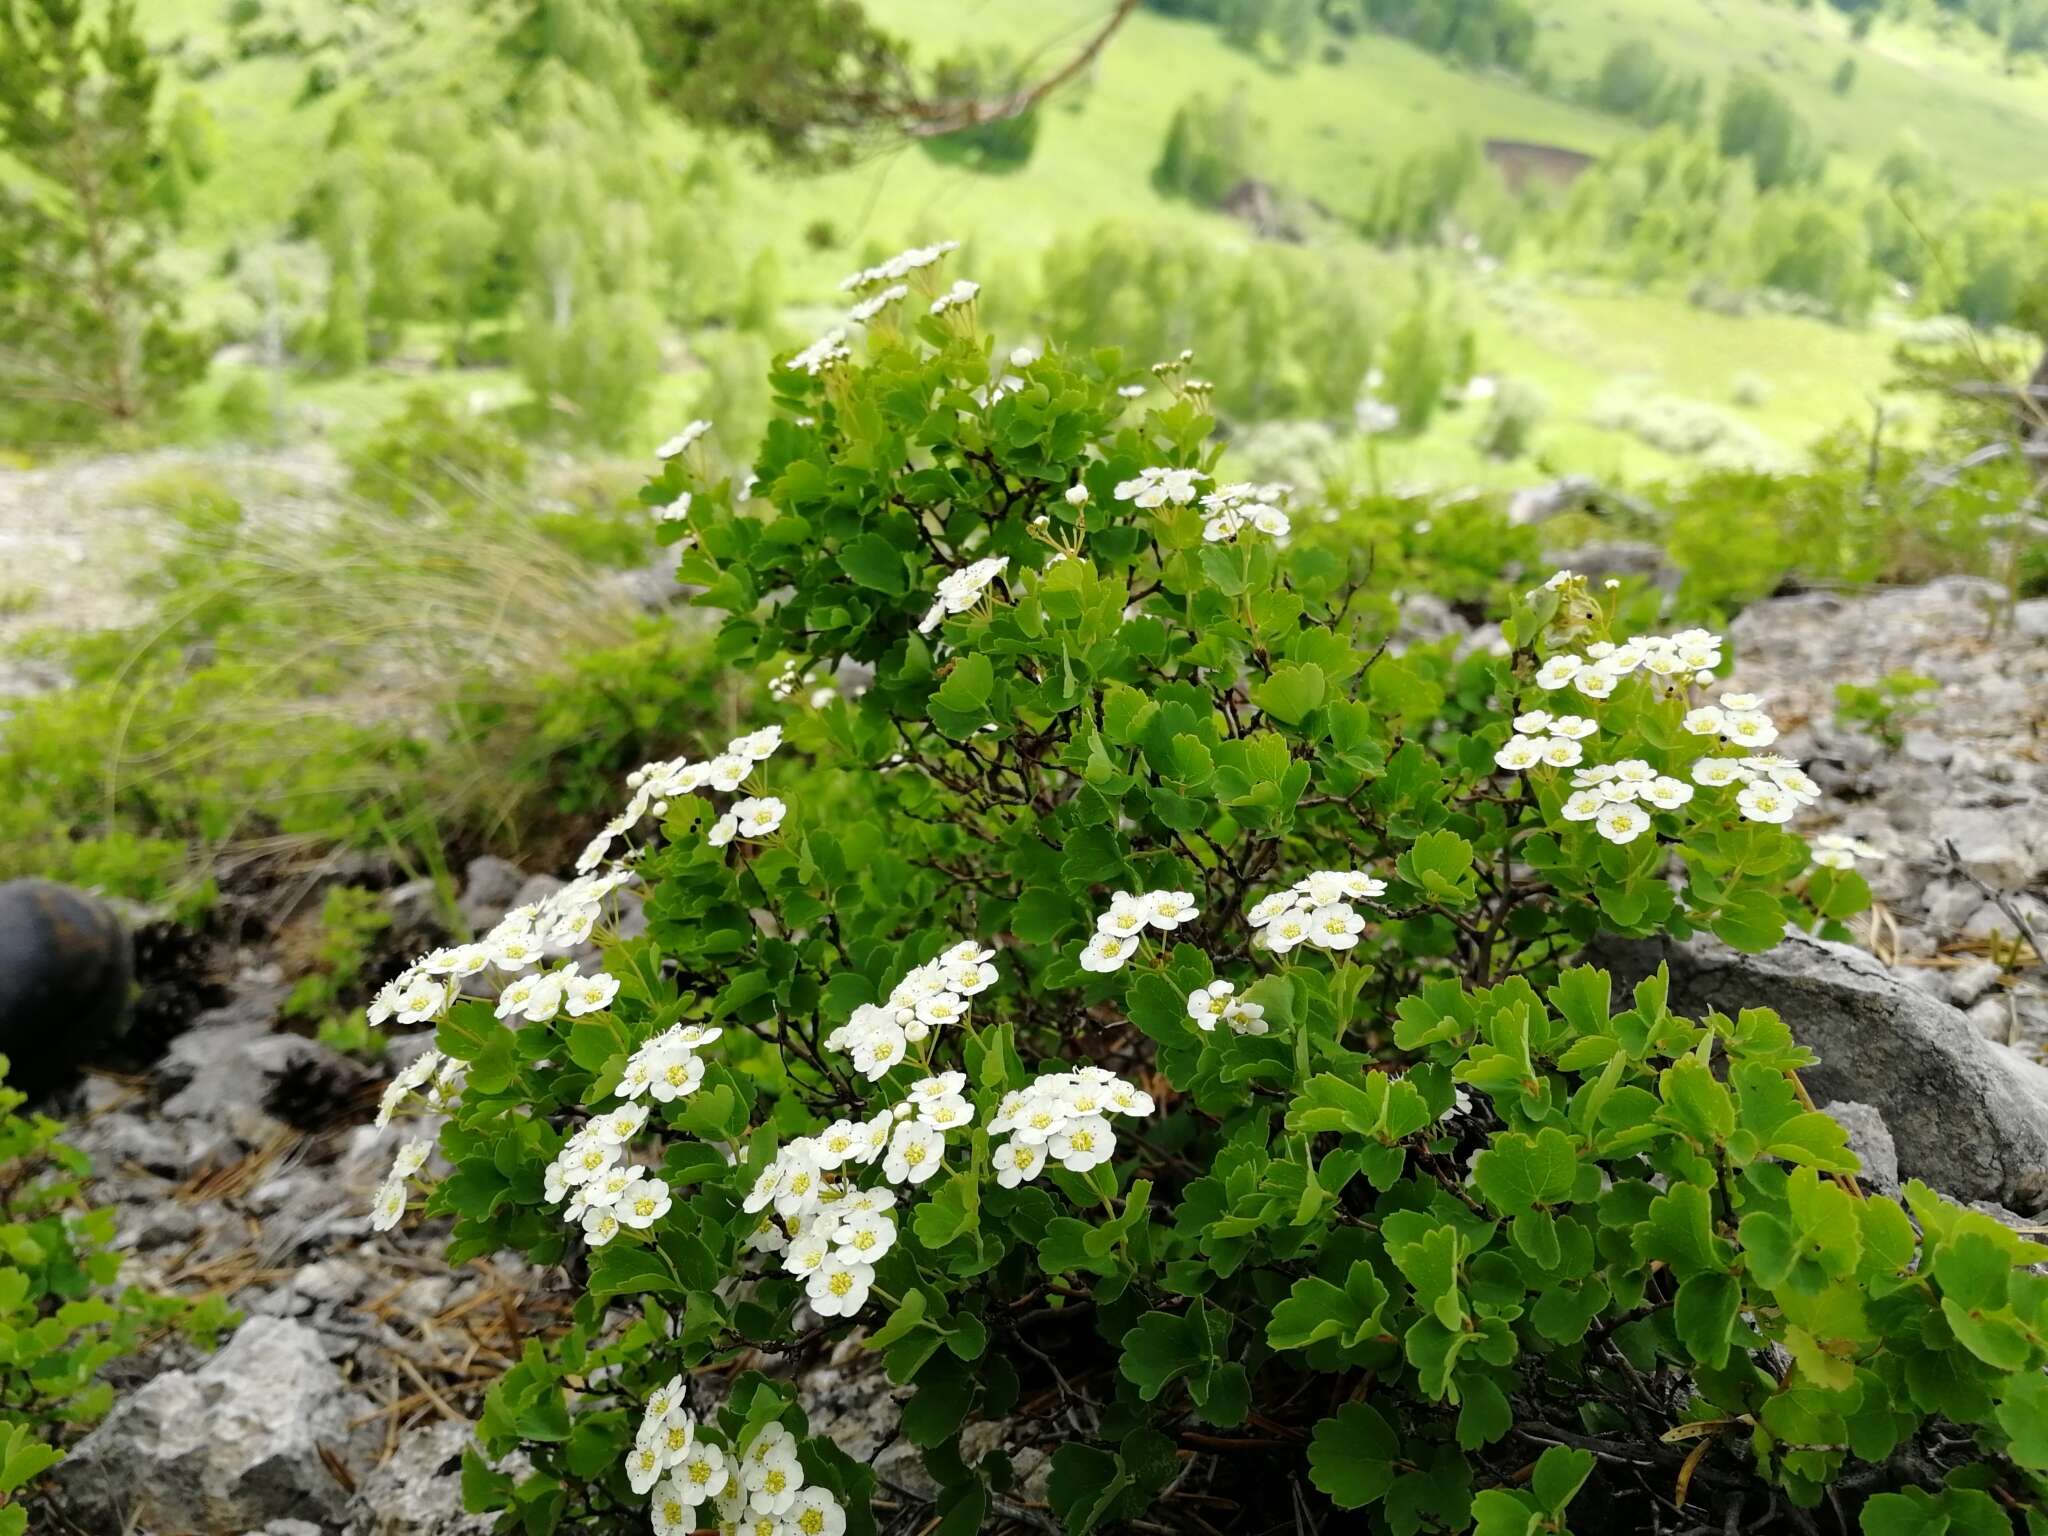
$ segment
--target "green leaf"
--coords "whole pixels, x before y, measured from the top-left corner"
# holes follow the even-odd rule
[[[1531,1480],[1531,1490],[1544,1510],[1554,1515],[1561,1515],[1582,1487],[1593,1470],[1595,1458],[1589,1450],[1551,1446],[1538,1458]]]
[[[903,552],[878,533],[869,532],[847,543],[840,551],[840,562],[847,575],[859,585],[893,595],[901,595],[909,589]]]
[[[1121,1374],[1139,1387],[1143,1400],[1151,1402],[1178,1376],[1196,1367],[1200,1361],[1199,1344],[1184,1318],[1168,1312],[1150,1312],[1122,1337]]]
[[[1394,1484],[1394,1464],[1402,1453],[1399,1438],[1381,1415],[1364,1402],[1350,1402],[1316,1425],[1308,1455],[1311,1483],[1342,1509],[1357,1509],[1382,1498]]]
[[[1556,1127],[1546,1127],[1533,1138],[1518,1132],[1501,1133],[1475,1160],[1472,1171],[1476,1185],[1494,1207],[1508,1216],[1537,1207],[1559,1203],[1571,1196],[1579,1164],[1570,1138]]]
[[[1719,1147],[1731,1137],[1736,1123],[1735,1104],[1726,1087],[1716,1080],[1710,1068],[1698,1058],[1689,1056],[1664,1069],[1659,1077],[1659,1093],[1665,1105],[1665,1119],[1704,1147]]]
[[[1398,873],[1429,896],[1448,905],[1466,905],[1473,899],[1475,880],[1472,844],[1455,833],[1442,829],[1423,833],[1397,861]]]
[[[912,1220],[913,1228],[920,1243],[928,1250],[935,1251],[978,1229],[980,1216],[979,1182],[971,1171],[961,1170],[948,1176],[925,1201],[916,1207]]]
[[[619,1295],[640,1294],[682,1294],[685,1288],[678,1282],[665,1260],[653,1250],[619,1238],[592,1252],[590,1259],[590,1276],[587,1288],[591,1296],[600,1300]]]
[[[1717,1370],[1726,1364],[1731,1348],[1732,1335],[1742,1303],[1741,1284],[1733,1275],[1722,1273],[1696,1273],[1680,1284],[1673,1312],[1673,1324],[1679,1340],[1697,1362]]]
[[[1289,725],[1297,725],[1322,704],[1327,692],[1327,681],[1320,667],[1312,663],[1285,664],[1273,670],[1263,682],[1253,685],[1250,690],[1250,698],[1265,713]]]

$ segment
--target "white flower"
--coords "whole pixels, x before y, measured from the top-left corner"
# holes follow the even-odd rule
[[[847,320],[852,323],[866,323],[890,305],[907,297],[909,291],[906,285],[897,282],[855,305],[847,313]]]
[[[1164,931],[1170,931],[1193,920],[1199,913],[1189,892],[1159,890],[1151,892],[1144,898],[1148,923],[1154,928]]]
[[[1298,897],[1293,891],[1281,891],[1267,896],[1252,906],[1246,914],[1247,923],[1254,928],[1263,927],[1290,911],[1298,904]]]
[[[1310,913],[1297,905],[1283,915],[1264,926],[1262,933],[1268,948],[1276,953],[1286,953],[1308,939],[1311,931]]]
[[[1526,735],[1517,734],[1512,736],[1494,755],[1494,759],[1501,768],[1512,771],[1520,771],[1533,767],[1541,761],[1542,747],[1536,739]]]
[[[691,1536],[697,1525],[695,1509],[684,1497],[677,1478],[671,1475],[654,1487],[650,1507],[650,1517],[654,1536]]]
[[[1724,712],[1718,707],[1709,705],[1692,709],[1686,713],[1681,723],[1684,730],[1695,735],[1718,736],[1723,730],[1725,719]]]
[[[831,1236],[824,1228],[814,1226],[793,1240],[784,1254],[783,1267],[790,1275],[807,1276],[821,1267],[831,1252]]]
[[[1206,474],[1198,470],[1149,467],[1141,470],[1137,477],[1120,482],[1114,489],[1115,499],[1132,502],[1138,507],[1150,510],[1167,504],[1184,505],[1195,498],[1197,482],[1209,479]]]
[[[1125,891],[1116,891],[1112,896],[1110,908],[1097,919],[1097,933],[1128,937],[1142,933],[1150,920],[1150,896],[1137,896]]]
[[[1814,863],[1838,869],[1853,869],[1859,857],[1881,861],[1885,856],[1881,850],[1862,840],[1839,833],[1824,833],[1816,836],[1812,841]]]
[[[1577,740],[1564,737],[1553,737],[1542,744],[1541,757],[1545,765],[1557,768],[1571,767],[1581,763],[1583,756],[1583,749]]]
[[[407,1205],[407,1192],[404,1179],[394,1173],[379,1189],[373,1202],[371,1224],[373,1230],[382,1232],[394,1229],[403,1218]]]
[[[723,1450],[715,1444],[700,1439],[693,1446],[688,1456],[670,1480],[677,1488],[679,1495],[694,1508],[714,1498],[726,1488],[730,1476]]]
[[[706,765],[707,781],[714,789],[727,793],[736,792],[750,775],[754,760],[743,754],[728,751],[715,757]]]
[[[895,1125],[883,1163],[883,1174],[888,1181],[895,1184],[923,1182],[939,1169],[943,1159],[944,1144],[942,1134],[934,1128],[915,1120],[904,1120]]]
[[[1821,795],[1820,785],[1797,767],[1775,767],[1766,771],[1769,778],[1803,804],[1812,804],[1817,802]]]
[[[801,1491],[790,1509],[783,1517],[782,1529],[792,1536],[843,1536],[847,1525],[845,1512],[833,1495],[825,1489],[811,1485]]]
[[[619,990],[620,981],[606,973],[600,972],[589,976],[576,975],[565,979],[565,1009],[571,1017],[579,1017],[607,1008]]]
[[[1749,773],[1738,760],[1729,758],[1703,757],[1693,763],[1690,775],[1695,783],[1705,787],[1719,787],[1749,779]]]
[[[907,1042],[904,1030],[892,1022],[882,1021],[871,1024],[853,1044],[851,1052],[855,1068],[872,1081],[878,1080],[902,1060]]]
[[[657,449],[657,457],[665,460],[681,454],[712,428],[712,422],[704,419],[695,419]]]
[[[1580,789],[1566,798],[1561,808],[1561,814],[1567,821],[1580,822],[1594,820],[1609,803],[1606,797],[1596,789]]]
[[[665,1469],[679,1467],[686,1459],[695,1441],[695,1417],[684,1409],[676,1408],[658,1418],[645,1417],[635,1444],[652,1443],[660,1451]]]
[[[671,1192],[666,1184],[657,1179],[644,1175],[631,1181],[622,1192],[613,1209],[621,1224],[640,1230],[647,1229],[668,1212],[672,1204]]]
[[[426,1138],[414,1138],[402,1144],[395,1155],[389,1179],[403,1181],[420,1171],[433,1151],[434,1142]]]
[[[1780,824],[1790,821],[1796,813],[1799,802],[1790,792],[1769,781],[1753,781],[1737,795],[1737,805],[1744,818],[1766,824]]]
[[[806,1293],[813,1311],[822,1316],[853,1316],[865,1304],[874,1276],[873,1265],[857,1260],[849,1261],[836,1254],[829,1257],[807,1280]]]
[[[833,1238],[839,1256],[846,1260],[872,1264],[887,1254],[894,1245],[897,1235],[897,1225],[891,1217],[882,1212],[866,1211],[852,1214],[839,1223]]]
[[[657,1102],[666,1104],[693,1094],[702,1082],[705,1072],[704,1062],[689,1051],[680,1047],[668,1046],[662,1048],[650,1062],[649,1094]]]
[[[1308,943],[1327,950],[1346,950],[1356,947],[1365,920],[1346,904],[1337,903],[1318,907],[1308,917],[1309,928]]]
[[[1190,992],[1187,997],[1187,1014],[1198,1029],[1211,1032],[1218,1021],[1222,1019],[1235,990],[1234,983],[1219,979]]]
[[[627,1467],[629,1482],[635,1493],[644,1496],[651,1491],[665,1469],[666,1465],[660,1444],[650,1440],[637,1442],[627,1455]]]
[[[593,1207],[583,1213],[581,1223],[586,1242],[591,1247],[603,1246],[615,1237],[620,1227],[620,1222],[609,1208]]]
[[[1574,715],[1558,716],[1550,722],[1549,731],[1554,736],[1577,740],[1588,738],[1598,731],[1598,723],[1590,718]]]
[[[1121,937],[1113,933],[1098,933],[1083,950],[1079,962],[1082,969],[1091,973],[1104,974],[1118,971],[1136,950],[1140,941],[1137,936]]]
[[[1595,820],[1596,830],[1609,841],[1619,844],[1628,844],[1650,826],[1649,817],[1633,804],[1614,803],[1604,806]]]
[[[667,1383],[649,1394],[644,1406],[641,1438],[646,1438],[650,1428],[661,1425],[671,1414],[682,1408],[687,1396],[688,1381],[683,1375],[676,1375]]]
[[[1590,699],[1603,699],[1611,696],[1618,680],[1617,672],[1613,668],[1610,661],[1582,668],[1573,675],[1571,682],[1578,692]]]
[[[966,279],[955,280],[951,288],[932,302],[930,306],[930,314],[941,315],[954,308],[972,304],[981,289],[979,283]]]
[[[939,625],[947,615],[963,613],[974,607],[991,583],[1007,569],[1008,556],[980,560],[942,577],[935,590],[933,606],[918,626],[920,633],[929,633]]]
[[[1088,487],[1084,484],[1076,483],[1064,492],[1064,499],[1068,505],[1077,509],[1087,506],[1091,499]]]
[[[1728,741],[1747,747],[1769,746],[1780,735],[1770,717],[1759,711],[1735,711],[1725,715],[1722,733]]]
[[[1117,393],[1120,397],[1129,400],[1135,400],[1143,397],[1147,392],[1146,386],[1139,384],[1129,384],[1118,388]]]
[[[1109,1160],[1115,1150],[1115,1136],[1109,1121],[1100,1115],[1090,1115],[1072,1122],[1050,1137],[1047,1144],[1048,1154],[1069,1172],[1084,1173]]]
[[[1731,693],[1721,695],[1721,705],[1727,710],[1733,712],[1752,712],[1760,710],[1762,706],[1761,696],[1747,693]]]
[[[1223,1019],[1233,1032],[1242,1035],[1264,1035],[1270,1027],[1265,1021],[1263,1005],[1249,1000],[1234,998],[1224,1007]],[[1145,1109],[1130,1112],[1149,1113],[1151,1105],[1149,1096],[1139,1095],[1144,1099]],[[1116,1092],[1112,1090],[1111,1103],[1120,1107]]]
[[[1004,1188],[1013,1188],[1036,1177],[1043,1167],[1045,1159],[1045,1147],[1041,1144],[1031,1144],[1013,1138],[995,1149],[991,1157],[991,1165],[996,1172],[998,1184]]]
[[[731,813],[736,820],[739,834],[751,839],[762,838],[773,834],[782,825],[787,809],[783,801],[775,797],[750,797],[734,802]]]
[[[781,725],[771,725],[756,731],[740,736],[728,743],[725,755],[742,758],[751,763],[764,762],[774,755],[782,743],[783,733]]]
[[[719,848],[729,845],[737,835],[739,830],[739,823],[736,814],[729,812],[720,817],[707,832],[706,839],[709,846]]]
[[[1547,711],[1537,710],[1516,715],[1512,722],[1515,733],[1532,734],[1544,732],[1550,725],[1552,717]]]
[[[1695,793],[1693,787],[1677,779],[1661,775],[1650,783],[1641,787],[1639,793],[1641,799],[1660,809],[1667,810],[1677,810],[1691,800]]]
[[[844,344],[845,332],[836,326],[791,358],[786,366],[792,371],[802,371],[814,377],[851,358],[851,352]]]

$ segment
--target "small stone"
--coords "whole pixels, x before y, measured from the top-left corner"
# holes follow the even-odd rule
[[[392,1456],[364,1479],[354,1505],[356,1523],[349,1528],[383,1536],[485,1536],[492,1529],[494,1517],[488,1514],[474,1515],[464,1513],[461,1490],[461,1458],[473,1441],[471,1426],[438,1419],[402,1436]]]
[[[2009,891],[2021,889],[2034,875],[2039,861],[2023,839],[2023,821],[2007,812],[1982,807],[1945,810],[1934,818],[1933,835],[1937,851],[1952,843],[1963,870],[1995,888]]]
[[[519,891],[529,877],[528,872],[506,859],[485,855],[471,861],[466,870],[463,893],[458,903],[459,914],[473,934],[482,934],[492,928],[516,902]]]
[[[1849,1149],[1856,1154],[1862,1166],[1861,1177],[1875,1189],[1887,1192],[1898,1189],[1898,1163],[1895,1143],[1880,1113],[1870,1105],[1849,1101],[1835,1101],[1822,1106],[1824,1112],[1841,1124],[1847,1132]]]
[[[1957,1007],[1968,1008],[1986,995],[1998,982],[2002,974],[1999,966],[1987,959],[1973,958],[1944,972],[1947,1000]]]
[[[367,1410],[362,1398],[348,1391],[313,1330],[289,1320],[254,1316],[197,1372],[166,1371],[116,1403],[109,1415],[53,1472],[65,1509],[86,1530],[233,1533],[260,1530],[271,1520],[300,1520],[322,1531],[342,1528],[349,1497],[322,1452],[348,1466],[356,1433],[350,1424]]]

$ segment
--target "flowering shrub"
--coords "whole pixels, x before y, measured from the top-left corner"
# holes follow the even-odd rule
[[[1762,950],[1790,923],[1829,928],[1868,899],[1850,856],[1819,863],[1789,826],[1815,795],[1758,700],[1718,691],[1719,638],[1614,634],[1619,597],[1564,572],[1514,606],[1496,650],[1391,652],[1354,614],[1368,562],[1291,541],[1284,486],[1219,485],[1202,387],[1135,404],[1117,355],[991,354],[972,283],[948,282],[937,246],[856,275],[855,313],[776,371],[780,407],[748,481],[721,477],[694,433],[645,491],[735,666],[760,671],[787,714],[702,757],[646,764],[564,891],[395,981],[373,1013],[439,1028],[384,1107],[447,1109],[438,1144],[454,1166],[423,1207],[453,1220],[453,1258],[509,1247],[565,1269],[583,1294],[565,1334],[533,1343],[489,1397],[482,1448],[531,1458],[521,1479],[470,1462],[470,1500],[516,1530],[872,1531],[875,1470],[811,1429],[789,1370],[855,1341],[908,1396],[899,1430],[937,1482],[936,1529],[966,1533],[1046,1508],[1076,1536],[1163,1507],[1215,1524],[1288,1490],[1298,1509],[1368,1510],[1375,1530],[1562,1531],[1576,1508],[1731,1527],[1835,1492],[1873,1531],[1994,1529],[2048,1465],[2048,1291],[2020,1238],[1914,1188],[1905,1207],[1860,1193],[1841,1129],[1804,1099],[1804,1053],[1770,1012],[1678,1019],[1655,978],[1617,1007],[1605,975],[1572,962],[1593,935],[1710,932]],[[646,892],[647,935],[606,941],[602,971],[547,960],[600,930],[606,897],[630,881]],[[405,1145],[377,1219],[400,1221],[431,1148]]]

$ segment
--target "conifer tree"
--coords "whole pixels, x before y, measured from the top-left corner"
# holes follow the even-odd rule
[[[108,0],[89,16],[82,0],[0,0],[0,151],[27,175],[0,189],[0,427],[18,438],[86,438],[110,425],[144,422],[204,370],[204,352],[197,338],[180,329],[175,292],[155,265],[173,201],[165,195],[196,169],[168,150],[152,119],[159,77],[137,25],[133,0]]]

